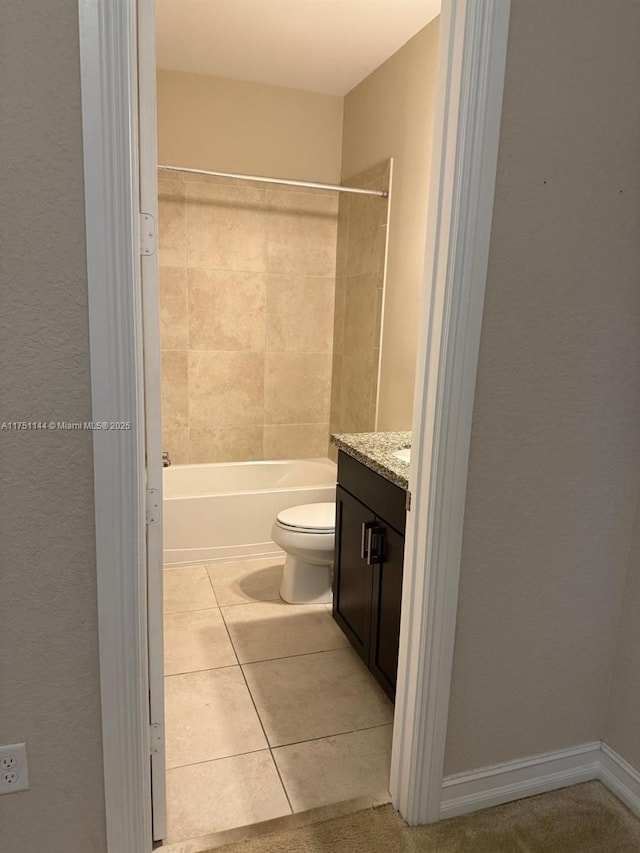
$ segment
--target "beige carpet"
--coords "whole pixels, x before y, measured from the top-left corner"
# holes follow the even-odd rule
[[[390,806],[370,809],[313,825],[276,833],[218,849],[217,853],[640,853],[640,822],[611,794],[598,782],[589,782],[559,791],[526,799],[427,827],[409,828]]]

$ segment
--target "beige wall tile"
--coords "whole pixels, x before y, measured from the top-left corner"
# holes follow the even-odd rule
[[[262,424],[264,407],[264,355],[260,353],[242,352],[207,352],[191,351],[189,355],[189,407],[191,427],[220,427],[240,425]]]
[[[164,181],[159,184],[158,209],[158,231],[159,261],[161,265],[170,266],[184,266],[186,262],[186,228],[184,183],[175,181]]]
[[[241,181],[237,178],[231,178],[219,176],[196,174],[198,173],[188,173],[184,173],[184,183],[195,183],[234,186],[242,186],[246,187],[251,186],[250,182]]]
[[[187,266],[199,268],[256,271],[266,271],[266,191],[222,184],[189,182],[185,184],[187,219]]]
[[[326,457],[328,449],[329,424],[302,424],[264,425],[264,459],[285,459]]]
[[[264,274],[248,272],[188,269],[189,348],[195,350],[265,351],[266,282]]]
[[[335,282],[334,311],[333,340],[333,352],[340,355],[343,353],[344,347],[345,311],[346,278],[342,277],[338,277]]]
[[[189,431],[187,427],[172,428],[168,428],[163,425],[162,433],[163,437],[163,450],[168,452],[172,464],[188,464],[189,460]]]
[[[332,363],[331,387],[330,410],[330,424],[339,426],[341,422],[341,396],[342,374],[342,356],[334,353]]]
[[[378,284],[381,278],[379,274],[350,276],[346,281],[344,324],[344,336],[343,351],[344,355],[360,358],[372,358],[374,348],[379,344],[380,330],[377,326],[378,318]]]
[[[160,345],[162,350],[186,350],[188,346],[187,277],[185,267],[175,267],[161,266],[159,270],[160,335]]]
[[[265,353],[265,424],[293,424],[328,423],[329,417],[331,371],[331,355],[310,353]]]
[[[162,351],[161,356],[161,366],[162,378],[161,383],[162,399],[161,404],[163,425],[167,428],[186,427],[189,421],[187,351]]]
[[[350,204],[351,196],[343,193],[339,195],[339,199],[336,242],[336,276],[345,276],[347,273],[349,223],[351,208]]]
[[[268,238],[268,272],[328,276],[335,276],[338,199],[335,193],[331,196],[318,194],[269,191]]]
[[[342,361],[341,412],[340,428],[344,432],[354,432],[369,431],[373,429],[371,421],[371,379],[374,368],[373,359],[358,359],[344,356]]]
[[[164,189],[172,185],[183,185],[185,181],[185,173],[161,169],[158,169],[157,176],[159,189]]]
[[[266,351],[331,352],[333,335],[335,282],[333,278],[302,276],[293,274],[283,275],[269,274],[267,281],[267,314]]]
[[[386,234],[386,222],[387,200],[381,197],[367,196],[352,196],[350,208],[347,269],[348,275],[358,275],[383,271]]]
[[[263,429],[261,425],[255,426],[231,426],[222,428],[200,427],[194,427],[189,430],[189,463],[194,463],[250,461],[263,459]]]

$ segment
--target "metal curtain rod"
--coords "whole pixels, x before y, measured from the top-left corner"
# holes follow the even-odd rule
[[[388,192],[383,190],[374,190],[321,183],[290,180],[268,177],[229,173],[171,166],[166,166],[158,165],[159,169],[178,172],[184,172],[218,177],[222,177],[276,184],[298,186],[307,188],[322,189],[365,195],[371,195],[386,198],[388,197]]]

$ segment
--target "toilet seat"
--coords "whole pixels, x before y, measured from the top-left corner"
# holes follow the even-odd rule
[[[278,513],[276,523],[279,527],[300,533],[329,534],[335,534],[335,502],[324,502],[297,506],[288,508]]]

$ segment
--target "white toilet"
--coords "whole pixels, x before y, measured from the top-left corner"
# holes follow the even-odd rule
[[[281,599],[292,604],[303,604],[328,603],[332,601],[331,582],[331,572],[334,556],[335,528],[335,502],[299,505],[279,512],[271,532],[273,541],[287,553],[280,590]]]

